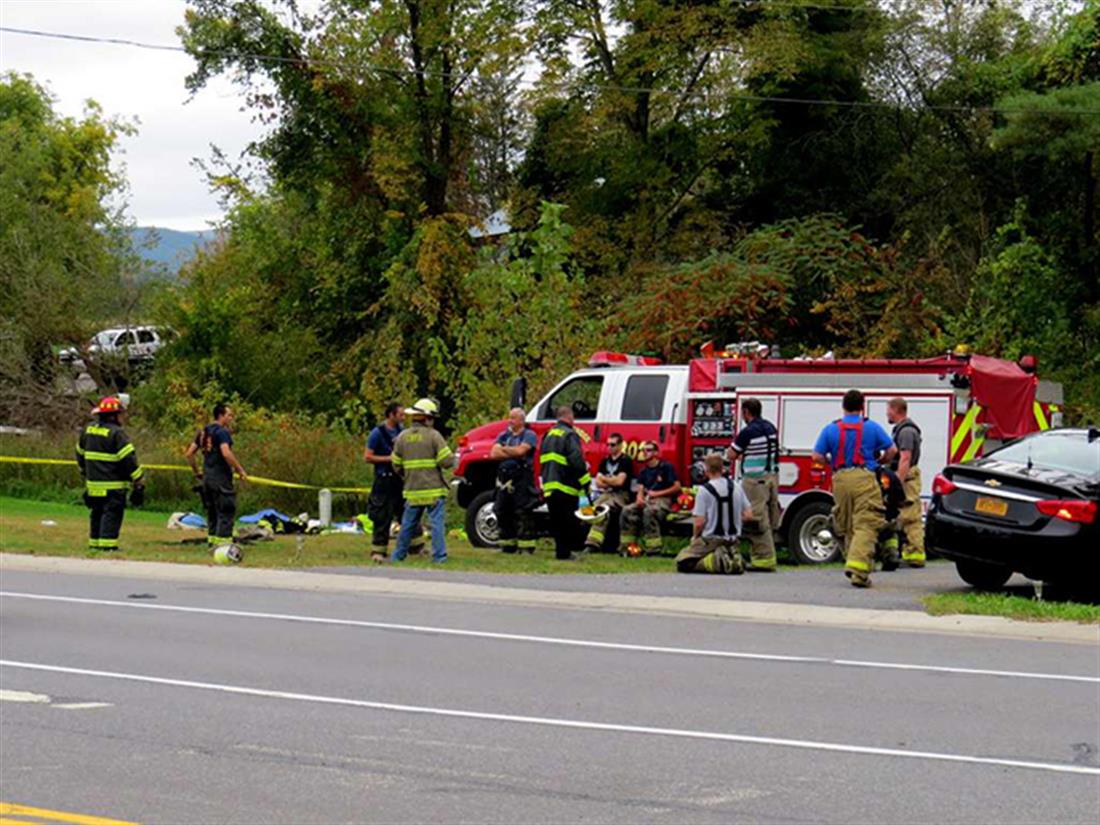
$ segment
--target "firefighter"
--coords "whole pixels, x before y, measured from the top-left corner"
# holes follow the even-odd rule
[[[574,428],[574,413],[571,407],[564,405],[556,409],[557,421],[544,435],[540,451],[540,472],[543,492],[549,511],[550,529],[555,545],[555,555],[558,560],[575,560],[584,556],[573,551],[580,548],[584,538],[584,524],[575,517],[580,496],[590,482],[591,478],[579,436]]]
[[[647,555],[659,555],[662,550],[661,524],[671,511],[671,504],[682,489],[671,463],[661,459],[659,445],[651,441],[643,446],[644,467],[638,472],[638,488],[635,501],[623,509],[621,516],[622,545],[621,552],[629,554],[628,540],[641,541],[644,533],[644,550]]]
[[[404,510],[403,484],[401,478],[393,471],[392,458],[394,443],[403,430],[404,409],[400,404],[390,403],[385,408],[383,421],[370,432],[364,449],[363,460],[374,468],[374,477],[367,505],[367,514],[372,523],[371,558],[377,563],[384,562],[388,555],[388,545],[391,533],[391,526],[395,521],[400,524]],[[419,528],[412,538],[409,553],[418,554],[423,550],[424,542],[423,529]]]
[[[608,509],[604,516],[592,522],[586,540],[586,550],[596,552],[610,548],[614,551],[618,546],[621,511],[630,503],[631,487],[634,475],[633,463],[630,457],[625,454],[623,438],[620,433],[612,433],[608,440],[609,454],[601,461],[593,484],[597,497],[592,503],[596,509],[606,505]]]
[[[744,423],[727,454],[730,460],[741,459],[742,485],[755,519],[745,526],[745,535],[751,543],[751,556],[750,571],[775,572],[777,568],[774,533],[779,525],[780,508],[778,496],[778,478],[779,456],[777,430],[773,424],[762,417],[762,404],[757,398],[746,398],[740,406]]]
[[[536,544],[532,512],[539,502],[534,477],[534,454],[537,447],[537,437],[533,430],[526,426],[526,415],[524,409],[516,407],[509,412],[509,425],[498,437],[491,449],[490,458],[500,462],[497,469],[494,509],[499,529],[499,546],[504,553],[526,552],[534,553]]]
[[[196,474],[201,481],[201,497],[206,509],[209,547],[232,543],[236,509],[236,493],[233,480],[234,471],[240,480],[247,481],[247,474],[232,450],[233,440],[229,429],[233,419],[233,410],[227,405],[219,402],[212,410],[213,421],[197,434],[195,442],[188,448],[187,457],[195,471],[194,455],[201,450],[203,456],[203,469],[201,474]]]
[[[908,405],[905,398],[895,397],[888,403],[887,416],[889,423],[893,425],[892,437],[898,452],[891,466],[905,490],[905,502],[899,510],[898,527],[904,539],[901,558],[909,567],[925,567],[924,532],[922,515],[921,490],[922,486],[919,464],[921,453],[922,436],[920,427],[908,417]]]
[[[119,551],[119,538],[129,491],[132,505],[140,506],[144,499],[143,470],[138,461],[135,449],[119,422],[125,408],[117,396],[103,397],[91,413],[97,419],[81,431],[76,449],[76,458],[85,486],[84,501],[90,510],[89,551]]]
[[[845,394],[842,401],[843,417],[825,426],[819,435],[813,449],[813,461],[823,464],[829,463],[833,469],[834,522],[837,533],[844,541],[846,558],[845,573],[854,587],[870,587],[877,536],[885,525],[883,497],[875,472],[881,461],[891,461],[896,451],[891,438],[879,424],[864,417],[864,400],[862,392],[853,388]]]
[[[438,404],[430,398],[422,398],[405,411],[412,420],[411,426],[399,434],[394,444],[391,463],[395,472],[402,480],[405,505],[399,534],[391,560],[396,562],[405,560],[415,536],[421,528],[422,517],[427,514],[431,533],[432,563],[443,563],[447,561],[445,538],[445,506],[448,489],[442,470],[454,467],[455,457],[443,437],[433,426],[438,412]]]
[[[738,544],[743,522],[753,518],[753,511],[740,484],[725,476],[723,457],[718,453],[710,453],[704,460],[707,481],[699,488],[693,511],[694,520],[692,541],[676,557],[677,572],[687,573],[742,574],[745,568]]]

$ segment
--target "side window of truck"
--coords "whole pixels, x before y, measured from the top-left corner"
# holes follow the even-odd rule
[[[553,420],[558,406],[567,405],[573,409],[576,421],[591,421],[596,419],[603,383],[603,376],[579,376],[558,389],[540,408],[538,418],[544,420]]]
[[[658,374],[653,375],[639,374],[628,378],[620,416],[623,421],[658,421],[662,419],[666,393],[670,376]]]

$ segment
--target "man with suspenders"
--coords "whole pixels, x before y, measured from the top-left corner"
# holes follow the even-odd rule
[[[704,459],[707,481],[699,489],[695,498],[693,534],[692,542],[675,557],[678,572],[689,573],[740,574],[744,572],[744,565],[738,546],[739,537],[743,521],[754,517],[748,501],[739,484],[724,475],[723,457],[718,453],[711,453]]]
[[[746,398],[741,403],[742,418],[745,423],[730,447],[727,456],[732,462],[741,457],[742,487],[754,514],[754,522],[746,526],[745,533],[751,544],[751,571],[776,572],[777,566],[774,532],[779,527],[780,509],[778,494],[778,473],[779,463],[778,434],[774,425],[762,417],[762,404],[757,398]]]
[[[881,490],[875,473],[880,461],[889,464],[897,451],[890,437],[880,425],[863,417],[864,399],[860,390],[851,389],[845,394],[842,403],[844,416],[823,428],[813,448],[813,461],[823,464],[828,463],[833,471],[832,483],[834,500],[833,518],[837,534],[844,539],[846,560],[845,573],[854,587],[870,587],[877,537],[885,525],[885,510]]]

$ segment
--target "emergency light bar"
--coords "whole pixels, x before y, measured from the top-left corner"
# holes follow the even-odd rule
[[[659,366],[664,363],[660,358],[607,351],[597,351],[591,355],[588,361],[588,367],[629,366]]]

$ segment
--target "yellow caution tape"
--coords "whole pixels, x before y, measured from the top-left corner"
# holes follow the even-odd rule
[[[248,475],[248,482],[260,485],[291,489],[314,490],[328,489],[335,493],[370,493],[371,487],[328,487],[285,481],[258,476]],[[0,456],[0,463],[78,466],[75,460],[52,459],[8,456]],[[185,465],[141,464],[142,468],[149,470],[191,472],[191,468]]]

